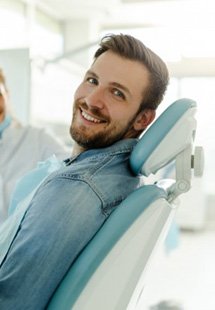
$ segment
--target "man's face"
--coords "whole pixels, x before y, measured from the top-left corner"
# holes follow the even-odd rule
[[[74,96],[73,119],[70,131],[72,138],[81,146],[85,148],[95,148],[107,146],[121,139],[136,137],[139,130],[144,129],[138,127],[138,113],[145,89],[147,88],[149,81],[147,69],[141,63],[123,58],[109,50],[98,57],[86,74],[83,81],[78,88]]]
[[[5,112],[6,108],[6,99],[7,95],[4,84],[0,82],[0,121],[1,123],[4,119],[6,111]]]

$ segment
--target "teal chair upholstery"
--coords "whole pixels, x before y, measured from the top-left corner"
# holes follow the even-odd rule
[[[176,180],[162,180],[156,184],[144,185],[129,195],[110,216],[101,228],[75,261],[56,291],[49,303],[48,310],[67,310],[71,309],[78,310],[116,310],[135,309],[138,298],[145,284],[146,271],[150,269],[152,258],[158,247],[164,240],[175,214],[176,208],[174,201],[177,196],[189,190],[191,178],[191,156],[193,161],[193,144],[196,128],[196,121],[194,116],[196,111],[196,103],[189,99],[180,99],[169,106],[142,136],[131,154],[130,163],[134,173],[148,176],[155,173],[170,162],[174,161],[176,166]]]

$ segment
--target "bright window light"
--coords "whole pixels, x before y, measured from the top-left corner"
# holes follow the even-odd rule
[[[6,9],[0,9],[0,39],[1,37],[0,44],[0,48],[2,49],[27,46],[26,45],[26,36],[25,19],[22,15],[16,12],[10,11]]]
[[[53,32],[49,30],[44,28],[41,26],[37,24],[35,24],[33,28],[32,34],[31,51],[31,56],[34,58],[38,56],[43,57],[46,59],[49,58],[47,59],[53,58],[61,54],[63,50],[63,38],[61,34]]]

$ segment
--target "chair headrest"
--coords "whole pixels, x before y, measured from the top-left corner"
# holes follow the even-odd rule
[[[196,110],[196,102],[190,99],[184,98],[185,99],[180,99],[171,104],[156,120],[149,128],[141,138],[133,150],[130,159],[130,164],[132,169],[135,174],[142,174],[146,176],[152,173],[156,173],[161,168],[170,162],[175,159],[176,155],[186,148],[189,145],[193,143],[196,127],[196,121],[194,117]]]

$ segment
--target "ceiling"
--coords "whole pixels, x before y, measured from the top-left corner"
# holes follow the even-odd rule
[[[215,26],[215,21],[214,17],[215,11],[215,5],[213,0],[107,0],[109,1],[98,0],[20,0],[26,3],[31,4],[45,13],[60,21],[65,23],[75,19],[89,19],[97,21],[105,28],[105,27],[109,28],[118,26],[118,28],[127,25],[128,27],[155,26],[173,26],[182,27],[187,25],[198,26],[204,26],[205,24]],[[204,22],[202,22],[202,18],[204,18]]]
[[[128,23],[135,22],[137,15],[138,17],[138,22],[143,20],[148,13],[148,20],[151,14],[151,7],[153,11],[155,3],[157,7],[156,11],[162,16],[162,8],[166,9],[166,4],[171,13],[171,6],[179,4],[183,6],[183,2],[188,2],[193,0],[110,0],[106,1],[100,0],[35,0],[22,0],[23,2],[32,4],[42,11],[58,20],[66,22],[75,19],[79,19],[92,18],[99,19],[103,21],[103,23],[111,23],[113,18],[113,22],[123,23]]]
[[[27,3],[31,3],[42,11],[55,18],[62,21],[66,21],[74,19],[86,18],[90,16],[99,17],[103,15],[108,14],[114,8],[120,4],[121,0],[110,0],[106,1],[94,0],[86,0],[88,1],[82,0],[21,0]]]
[[[141,32],[143,27],[148,28],[156,27],[164,31],[161,36],[154,37],[153,40],[161,42],[160,47],[164,46],[165,55],[169,53],[165,46],[169,46],[170,51],[177,49],[181,52],[184,46],[188,49],[191,44],[198,52],[203,46],[214,45],[212,40],[208,41],[208,36],[213,36],[215,29],[215,0],[110,0],[106,1],[100,0],[20,0],[31,5],[49,15],[55,18],[62,23],[69,23],[75,20],[86,20],[92,22],[97,22],[101,31],[108,31],[114,29],[121,30],[131,28],[138,28]],[[75,42],[79,46],[80,42]],[[215,51],[215,47],[211,50]]]

